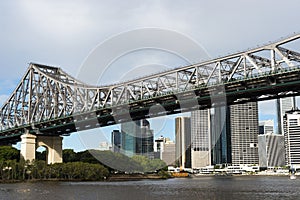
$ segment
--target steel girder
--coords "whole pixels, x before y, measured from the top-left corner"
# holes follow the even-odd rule
[[[58,68],[34,63],[30,63],[29,67],[24,76],[13,93],[6,102],[1,109],[0,118],[0,126],[1,130],[12,128],[62,117],[71,116],[75,114],[87,112],[104,108],[108,108],[126,104],[141,100],[155,98],[162,95],[179,93],[183,91],[189,91],[193,88],[201,86],[208,87],[212,85],[220,84],[255,76],[260,76],[267,73],[274,73],[289,68],[298,67],[300,64],[300,53],[285,47],[288,44],[299,39],[300,35],[294,35],[283,40],[246,51],[237,53],[196,64],[174,69],[134,80],[102,87],[87,85],[74,78]]]
[[[300,35],[294,35],[292,36],[277,42],[246,51],[211,60],[201,63],[179,68],[126,82],[110,86],[109,89],[109,95],[105,102],[105,105],[113,106],[143,99],[154,98],[157,96],[171,93],[175,94],[182,91],[189,90],[194,87],[203,86],[208,86],[233,81],[239,79],[246,79],[250,77],[263,75],[267,73],[272,73],[289,68],[300,66],[300,53],[283,47],[285,45],[299,39]]]
[[[38,64],[30,63],[29,67],[24,76],[13,93],[1,109],[0,117],[1,123],[1,130],[4,130],[8,128],[12,128],[28,124],[71,115],[74,113],[82,112],[98,108],[96,107],[104,104],[102,99],[109,90],[88,86],[77,80],[60,69],[53,67]]]

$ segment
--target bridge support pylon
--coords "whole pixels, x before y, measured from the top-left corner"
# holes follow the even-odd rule
[[[38,147],[42,146],[46,148],[47,153],[46,158],[47,164],[60,163],[64,162],[63,161],[62,156],[62,140],[63,138],[59,136],[38,136],[37,139],[37,147]]]
[[[38,136],[31,134],[27,131],[26,133],[21,136],[21,157],[25,160],[33,161],[36,157],[36,149],[41,146],[45,147],[46,149],[46,158],[47,164],[60,163],[64,162],[63,161],[62,156],[62,140],[63,138],[59,136],[46,136],[38,135]]]
[[[21,136],[21,156],[25,161],[29,160],[30,162],[35,159],[36,147],[36,136],[29,133],[29,131],[25,131],[27,132]]]

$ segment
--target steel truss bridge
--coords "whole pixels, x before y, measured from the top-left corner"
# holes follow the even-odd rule
[[[14,91],[1,108],[0,117],[0,144],[10,144],[19,141],[22,134],[27,130],[34,134],[51,135],[56,136],[93,128],[101,127],[133,120],[172,114],[199,109],[205,109],[213,106],[228,105],[252,101],[257,101],[299,95],[300,87],[300,53],[293,46],[300,47],[294,44],[300,41],[300,34],[298,34],[263,46],[196,64],[174,69],[126,82],[100,87],[87,85],[71,76],[58,68],[34,63],[30,63],[26,72]]]

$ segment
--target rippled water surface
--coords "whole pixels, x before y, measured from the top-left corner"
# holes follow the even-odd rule
[[[77,199],[92,199],[111,200],[118,199],[129,200],[157,199],[161,200],[166,199],[187,199],[191,200],[195,199],[243,199],[248,200],[281,199],[300,199],[300,178],[291,181],[288,177],[202,177],[196,178],[160,180],[152,180],[121,182],[35,182],[7,184],[0,184],[0,199],[62,199],[66,200]]]

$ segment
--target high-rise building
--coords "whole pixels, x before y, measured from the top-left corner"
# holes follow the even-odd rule
[[[192,168],[198,168],[207,166],[211,165],[211,132],[210,125],[211,127],[210,118],[210,111],[211,110],[208,109],[204,110],[200,110],[192,111],[191,114],[191,137],[192,141],[191,150]]]
[[[179,117],[175,118],[175,140],[176,148],[175,152],[177,164],[179,167],[186,168],[191,168],[191,127],[190,118],[188,117]]]
[[[257,139],[258,131],[258,112],[257,103],[247,103],[245,104],[233,105],[229,107],[217,107],[205,110],[193,111],[191,114],[191,126],[192,148],[192,168],[198,168],[210,165],[221,164],[258,164],[258,143]]]
[[[136,140],[139,135],[140,131],[140,121],[132,121],[130,122],[122,123],[121,126],[122,144],[121,153],[123,153],[125,155],[130,157],[136,154],[136,146],[137,140]]]
[[[283,98],[277,99],[277,119],[278,125],[277,123],[278,129],[278,134],[284,134],[284,126],[283,119],[285,115],[286,112],[296,108],[296,102],[295,97],[287,97]]]
[[[260,121],[259,124],[259,134],[269,134],[274,133],[274,121],[272,120],[263,120],[265,121]]]
[[[161,155],[161,160],[162,160],[169,166],[173,165],[174,167],[175,163],[175,143],[167,138],[164,145],[164,149]]]
[[[139,155],[147,156],[149,158],[154,158],[153,144],[154,146],[153,130],[150,129],[150,125],[148,121],[144,119],[145,120],[140,120],[136,121],[128,122],[121,124],[121,139],[122,137],[121,152],[124,154],[128,156]]]
[[[149,121],[144,119],[140,121],[140,134],[137,138],[137,140],[136,147],[137,145],[136,152],[137,154],[145,156],[151,159],[155,158],[154,157],[154,137],[153,130],[150,129],[150,125]]]
[[[162,153],[164,150],[164,145],[166,141],[166,140],[167,139],[162,136],[158,137],[156,140],[155,138],[154,147],[154,157],[160,159],[162,158]]]
[[[112,147],[112,151],[116,153],[120,153],[120,151],[122,146],[121,137],[122,139],[121,134],[122,133],[118,130],[113,130],[111,134],[111,141]]]
[[[282,135],[272,133],[268,133],[266,134],[262,134],[258,135],[258,142],[259,162],[259,166],[264,168],[271,167],[280,166],[284,166],[285,164],[285,153],[284,140],[284,136]]]
[[[209,109],[193,111],[191,114],[191,126],[192,148],[192,168],[198,168],[216,164],[220,164],[231,163],[231,150],[230,127],[230,118],[229,114],[228,107],[217,107]]]
[[[154,148],[155,158],[157,158],[163,160],[168,166],[173,165],[175,165],[175,143],[168,138],[166,138],[162,136],[161,136],[155,140]]]
[[[230,106],[230,117],[231,137],[232,159],[232,165],[247,164],[259,164],[258,151],[258,109],[257,102],[250,102],[243,104],[238,104]]]
[[[286,165],[290,166],[294,168],[300,168],[300,110],[291,110],[293,111],[288,111],[284,117],[284,127],[285,133],[284,131],[285,145]]]
[[[220,164],[224,164],[231,163],[231,147],[230,126],[230,120],[229,111],[228,107],[216,107],[211,109],[211,121],[210,119],[211,125],[211,149],[212,163],[213,165]]]

